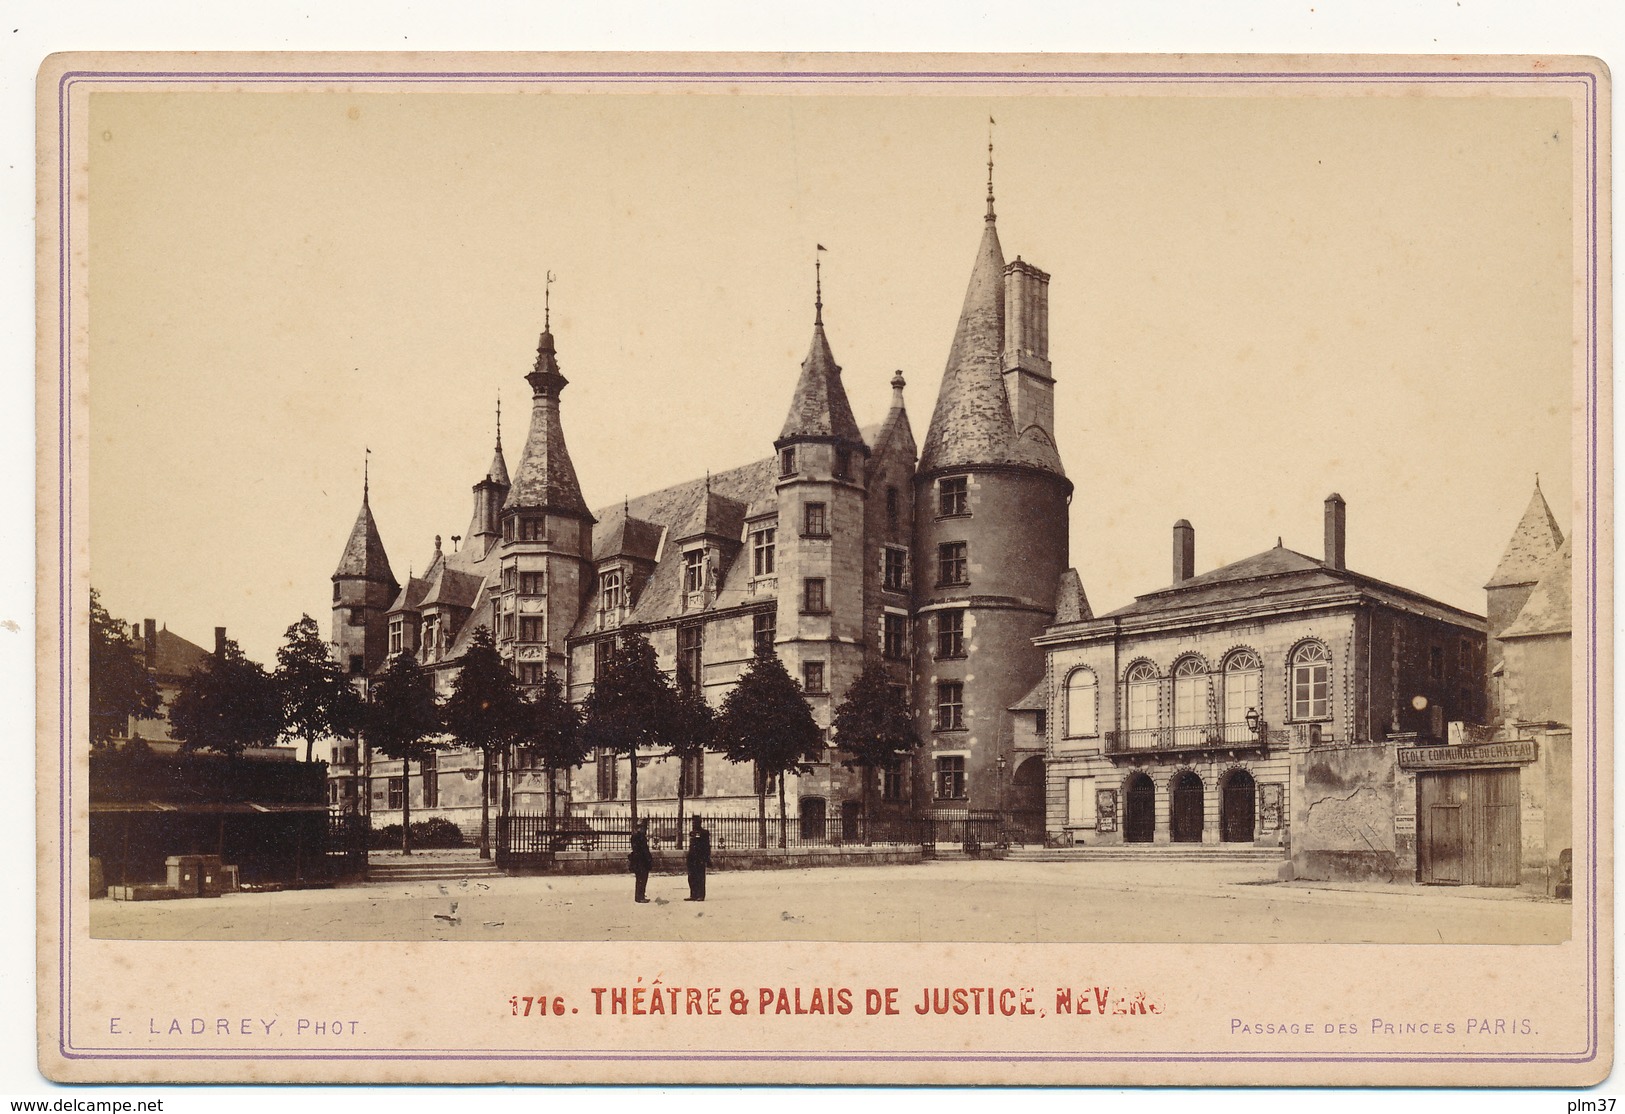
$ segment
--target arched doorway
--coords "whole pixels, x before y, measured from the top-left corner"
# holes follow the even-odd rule
[[[821,841],[825,838],[826,812],[826,800],[821,797],[803,797],[800,801],[800,820],[801,838],[805,841]]]
[[[1221,840],[1225,842],[1252,842],[1255,837],[1256,803],[1256,783],[1251,774],[1243,769],[1234,769],[1226,777],[1222,787],[1220,815]]]
[[[1129,777],[1126,789],[1124,828],[1124,842],[1137,843],[1149,843],[1153,841],[1155,825],[1155,787],[1150,777],[1142,772],[1136,772]]]
[[[1045,767],[1042,757],[1034,756],[1025,760],[1017,767],[1011,780],[1007,805],[1009,825],[1016,837],[1025,842],[1038,842],[1042,840],[1044,817]]]
[[[1201,843],[1203,832],[1204,793],[1201,778],[1192,771],[1184,770],[1174,775],[1170,784],[1170,840],[1177,843]]]

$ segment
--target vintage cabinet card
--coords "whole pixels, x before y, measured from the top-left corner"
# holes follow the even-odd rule
[[[40,1061],[57,1080],[1589,1084],[1612,1067],[1610,82],[1600,62],[1576,58],[115,54],[53,56],[39,72]]]

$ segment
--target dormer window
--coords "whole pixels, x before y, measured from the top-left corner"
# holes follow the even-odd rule
[[[691,593],[703,591],[705,585],[705,551],[701,548],[684,553],[684,590]]]
[[[770,526],[757,529],[751,533],[752,557],[752,576],[772,576],[775,571],[776,545],[776,528]]]
[[[780,475],[787,477],[795,474],[796,470],[795,448],[784,448],[780,454]]]
[[[600,576],[600,598],[602,607],[607,610],[617,609],[624,606],[624,587],[622,570],[618,568],[604,571]]]

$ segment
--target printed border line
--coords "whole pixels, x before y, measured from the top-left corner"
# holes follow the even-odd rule
[[[392,71],[84,71],[65,72],[58,81],[59,341],[58,371],[59,647],[59,881],[59,1050],[70,1059],[241,1059],[250,1054],[272,1059],[351,1060],[638,1060],[908,1062],[1000,1062],[1583,1063],[1596,1059],[1599,1047],[1598,832],[1598,625],[1594,606],[1587,619],[1587,734],[1589,743],[1590,837],[1587,971],[1588,1047],[1580,1054],[1544,1053],[1510,1057],[1472,1054],[1396,1055],[1177,1053],[1145,1055],[1009,1052],[946,1054],[922,1051],[870,1056],[739,1051],[704,1054],[665,1054],[606,1052],[518,1053],[392,1050],[374,1055],[293,1053],[249,1047],[215,1055],[193,1050],[141,1053],[72,1045],[71,996],[72,833],[68,807],[72,792],[71,730],[72,594],[71,234],[68,177],[71,96],[77,85],[108,81],[155,84],[228,80],[245,85],[343,79],[366,82],[456,83],[510,80],[597,83],[713,82],[726,80],[777,83],[912,85],[935,82],[954,84],[999,83],[1311,84],[1512,82],[1551,85],[1579,80],[1588,117],[1586,163],[1587,280],[1586,457],[1588,548],[1587,588],[1594,603],[1599,574],[1597,532],[1599,270],[1597,77],[1592,72],[1566,71],[1533,74],[1513,71],[1256,72],[1199,71],[1187,74],[1146,71],[943,72],[900,74],[882,72],[764,71],[447,71],[439,73]]]

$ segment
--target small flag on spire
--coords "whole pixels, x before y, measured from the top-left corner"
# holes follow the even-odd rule
[[[819,251],[827,251],[823,244],[817,244],[815,248]]]

